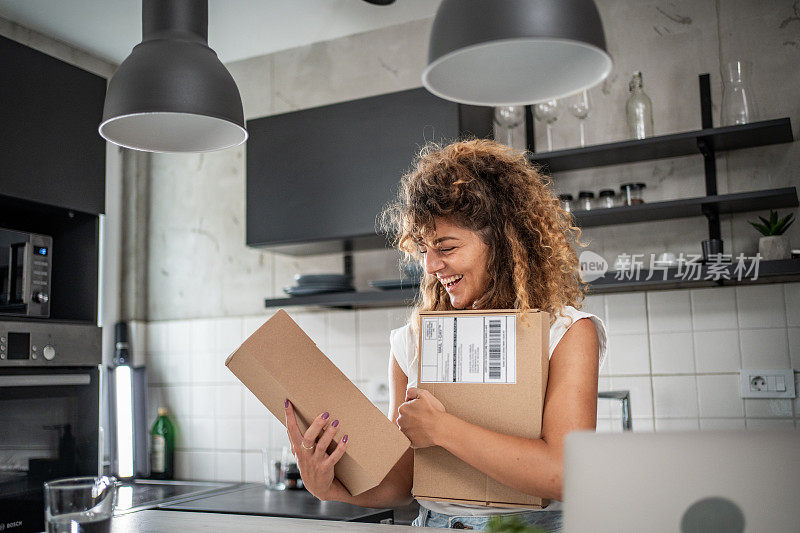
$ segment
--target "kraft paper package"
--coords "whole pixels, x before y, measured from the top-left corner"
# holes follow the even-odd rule
[[[421,312],[418,327],[419,388],[428,390],[443,404],[448,412],[465,421],[500,433],[529,438],[541,438],[543,408],[548,376],[549,356],[549,313],[532,310],[523,314],[513,310],[437,311]],[[436,446],[414,450],[413,496],[418,499],[501,507],[543,508],[549,504],[549,500],[525,494],[502,484],[454,456],[443,448]]]
[[[390,420],[319,350],[315,344],[284,310],[280,310],[255,331],[224,363],[250,391],[285,425],[284,400],[288,398],[294,405],[300,430],[305,431],[312,420],[325,411],[331,411],[341,422],[331,447],[335,446],[345,434],[349,435],[347,452],[335,466],[335,475],[352,495],[357,495],[378,485],[410,446],[410,442]]]

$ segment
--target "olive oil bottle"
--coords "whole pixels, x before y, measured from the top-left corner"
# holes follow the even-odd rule
[[[158,479],[174,479],[174,473],[175,426],[168,416],[168,412],[166,408],[162,407],[158,409],[158,417],[155,422],[151,431],[150,463],[151,469],[151,478]]]

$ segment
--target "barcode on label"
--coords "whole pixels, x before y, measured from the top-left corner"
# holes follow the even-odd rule
[[[501,353],[502,349],[501,324],[501,320],[489,320],[489,335],[488,340],[489,362],[489,379],[498,380],[502,378],[502,370]]]

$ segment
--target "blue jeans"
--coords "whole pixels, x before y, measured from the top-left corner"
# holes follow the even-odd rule
[[[486,530],[491,516],[454,516],[438,513],[421,506],[419,516],[412,522],[413,526],[461,529]],[[563,518],[562,511],[544,511],[522,511],[510,514],[518,516],[526,523],[549,533],[557,533],[563,531]]]

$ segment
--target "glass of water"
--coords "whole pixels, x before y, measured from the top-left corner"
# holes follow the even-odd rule
[[[102,476],[100,477],[78,477],[51,481],[44,484],[45,500],[46,533],[103,533],[111,531],[111,523],[116,497],[116,480],[112,477]]]

